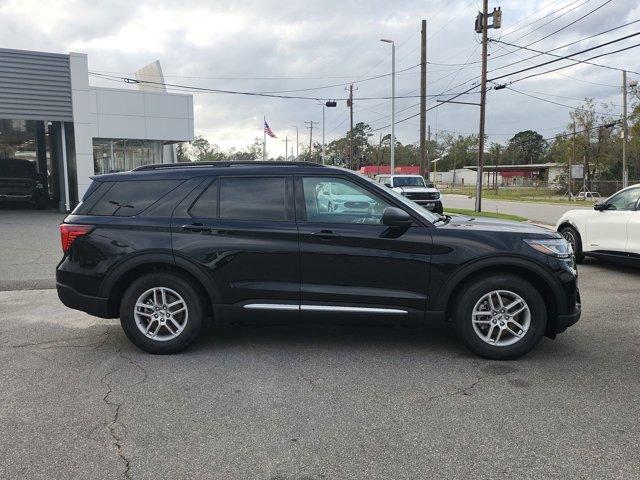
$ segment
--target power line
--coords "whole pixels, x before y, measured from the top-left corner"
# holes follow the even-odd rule
[[[608,29],[603,31],[577,40],[554,48],[545,52],[535,50],[527,47],[529,46],[523,46],[523,47],[515,45],[499,40],[493,39],[492,41],[516,47],[519,49],[525,49],[539,52],[538,54],[504,65],[495,68],[489,71],[494,71],[498,69],[505,68],[540,56],[543,54],[550,54],[550,53],[567,47],[579,43],[589,40],[596,37],[631,25],[640,22],[640,19],[638,19],[619,26]],[[515,53],[512,51],[508,53]]]
[[[495,39],[492,39],[491,41],[511,46],[516,48],[530,51],[538,53],[540,55],[533,56],[547,55],[561,59],[567,59],[568,57],[550,53],[549,51],[545,52],[527,47],[517,45]],[[608,69],[618,71],[624,71],[624,69],[616,67],[609,66],[587,61],[578,59],[570,59],[577,63],[583,63]],[[630,70],[625,71],[640,75],[640,73]],[[500,68],[504,68],[507,66],[499,67]]]
[[[558,75],[562,76],[562,77],[576,81],[593,85],[618,89],[620,85],[614,85],[601,83],[588,80],[581,78],[571,76],[564,73],[558,72]],[[497,45],[500,49],[512,53],[521,59],[526,60],[522,57],[516,53],[516,50],[509,50],[502,45],[498,44]],[[529,60],[528,63],[535,64],[533,61]]]
[[[507,36],[511,35],[516,32],[534,24],[568,7],[577,3],[582,0],[575,0],[561,7],[556,10],[554,10],[547,14],[527,24],[504,33],[502,36]],[[527,33],[527,35],[532,33],[538,29],[543,27],[543,25]],[[547,7],[545,7],[529,15],[532,16],[537,13]],[[559,16],[555,19],[560,18]]]
[[[358,80],[351,82],[341,83],[329,85],[299,89],[286,90],[276,91],[271,91],[259,92],[261,93],[274,94],[291,93],[320,90],[323,89],[336,87],[345,86],[357,83],[361,83],[381,78],[387,77],[392,75],[392,73],[386,73]],[[420,66],[420,64],[417,64],[400,70],[396,73],[402,73]]]
[[[571,57],[592,51],[627,39],[640,35],[640,31],[635,33],[601,44],[564,56],[525,68],[499,76],[491,78],[490,81],[493,81],[513,75],[521,73],[560,61],[568,59],[577,63],[577,59],[571,59]],[[588,58],[587,61],[596,58],[614,53],[618,53],[620,51],[614,51]],[[574,65],[567,65],[557,69],[566,68]],[[539,74],[549,73],[555,70],[543,72]]]
[[[507,89],[525,96],[542,101],[552,104],[568,108],[572,110],[575,110],[587,112],[590,110],[565,104],[544,98],[512,88],[513,87],[506,87]],[[594,111],[594,113],[601,115],[611,115],[611,113],[605,112]]]
[[[613,0],[606,0],[605,2],[594,9],[588,12],[575,20],[564,26],[544,36],[539,39],[529,43],[526,46],[528,47],[535,44],[540,42],[573,25],[594,13],[612,1]],[[500,58],[507,55],[503,54],[493,58],[495,59]],[[522,36],[513,41],[517,41],[525,36]],[[589,1],[587,1],[579,5],[578,7],[583,5]],[[543,28],[546,24],[539,27],[539,28]],[[569,13],[568,11],[564,14]]]
[[[90,74],[105,79],[115,81],[122,81],[126,83],[137,84],[145,84],[162,86],[189,92],[214,93],[273,98],[322,101],[335,100],[347,101],[347,98],[325,97],[310,97],[294,95],[285,95],[272,93],[230,90],[200,87],[189,85],[178,84],[162,82],[156,82],[144,80],[139,80],[128,77],[123,77],[99,74],[91,71]],[[387,100],[393,98],[390,96],[380,96],[378,97],[373,96],[369,97],[360,97],[359,100]],[[407,95],[405,96],[397,96],[394,98],[419,98],[421,95]],[[428,96],[433,97],[442,96],[446,94],[436,94]],[[449,93],[448,95],[456,95]]]
[[[547,74],[552,73],[565,68],[571,67],[576,65],[576,63],[571,64],[563,66],[537,73],[528,75],[524,77],[508,82],[509,85],[514,83],[538,76]],[[590,57],[585,60],[590,60],[601,57],[618,53],[635,48],[639,47],[640,43],[633,45],[609,52],[608,52]],[[490,80],[494,80],[497,78],[503,78],[510,75],[509,74],[494,78]],[[537,68],[536,66],[531,68]]]

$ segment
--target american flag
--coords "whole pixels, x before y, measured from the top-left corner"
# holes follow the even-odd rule
[[[264,132],[268,135],[273,138],[277,138],[265,120],[264,123]]]

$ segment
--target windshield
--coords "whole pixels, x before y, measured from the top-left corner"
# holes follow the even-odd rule
[[[385,192],[393,196],[397,200],[409,208],[414,212],[423,218],[432,223],[436,221],[441,218],[439,215],[435,214],[428,210],[419,206],[419,205],[397,192],[391,189],[384,189]],[[358,172],[353,172],[365,179],[372,184],[378,189],[382,188],[379,183],[374,181],[365,175]]]
[[[395,176],[393,179],[393,187],[424,187],[425,185],[424,179],[422,177],[416,176],[399,177]]]
[[[361,193],[353,188],[344,183],[331,183],[331,193],[336,196],[353,195],[361,195]]]

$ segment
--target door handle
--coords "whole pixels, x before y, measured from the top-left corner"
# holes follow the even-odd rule
[[[311,235],[317,238],[323,239],[324,240],[328,240],[338,238],[340,237],[340,234],[334,232],[330,230],[320,230],[322,231],[312,232],[311,231]]]
[[[181,228],[184,230],[194,232],[211,232],[211,228],[201,223],[193,223],[195,224],[183,225]]]

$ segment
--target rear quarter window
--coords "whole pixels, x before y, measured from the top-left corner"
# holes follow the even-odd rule
[[[91,205],[86,214],[102,216],[133,216],[138,214],[155,203],[174,189],[183,181],[179,180],[135,180],[133,181],[123,181],[113,182],[109,188]],[[91,199],[98,194],[98,190],[91,195]]]

